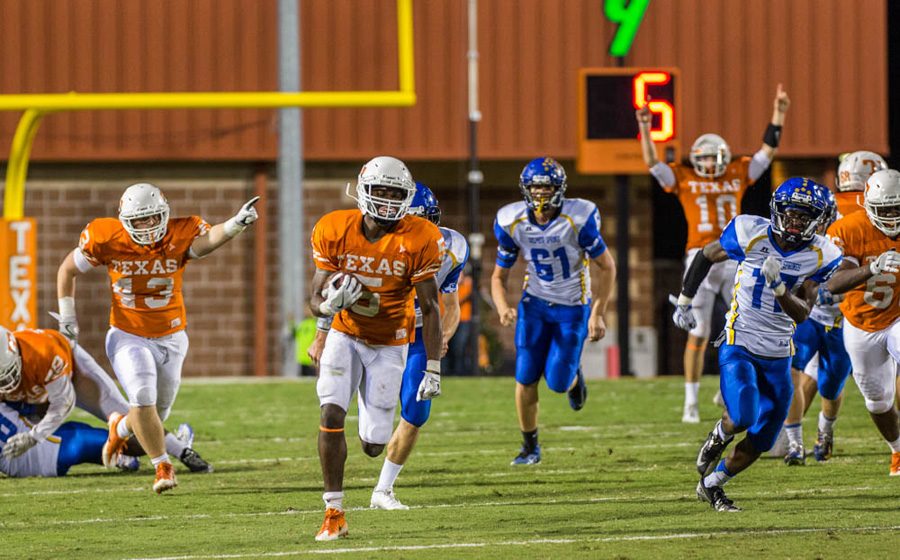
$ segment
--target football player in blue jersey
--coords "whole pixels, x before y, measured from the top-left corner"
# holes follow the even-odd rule
[[[388,444],[386,458],[377,484],[373,492],[370,503],[370,507],[391,510],[405,510],[409,508],[397,499],[393,491],[393,486],[416,443],[420,429],[430,417],[431,400],[420,400],[417,394],[425,374],[427,358],[422,330],[422,314],[416,303],[416,331],[415,340],[409,347],[401,388],[401,419],[394,431]],[[441,314],[442,332],[442,356],[446,353],[449,341],[456,331],[460,316],[460,306],[458,288],[461,273],[466,264],[469,254],[468,243],[463,235],[451,228],[439,227],[444,240],[445,251],[436,278],[442,297],[443,310]],[[422,217],[438,225],[442,216],[438,201],[428,186],[417,182],[415,194],[408,210],[408,214]],[[322,353],[326,336],[331,324],[332,317],[318,319],[316,337],[308,352],[317,365]]]
[[[498,253],[491,281],[491,292],[502,326],[516,325],[516,383],[515,399],[520,427],[524,441],[520,452],[512,461],[512,465],[528,465],[541,462],[541,451],[538,441],[538,383],[543,375],[549,388],[557,393],[568,392],[570,406],[577,411],[584,407],[587,391],[580,365],[581,354],[585,338],[596,341],[606,336],[604,314],[613,289],[616,269],[614,261],[600,233],[600,216],[595,204],[586,200],[565,198],[566,172],[553,158],[543,157],[530,161],[522,171],[519,185],[524,201],[508,204],[498,211],[494,225],[494,232],[498,242]],[[521,253],[526,263],[526,283],[517,308],[510,305],[506,294],[509,272]],[[589,261],[593,261],[599,268],[598,292],[592,303]]]
[[[806,178],[790,178],[778,187],[771,200],[771,220],[755,216],[739,215],[730,222],[718,240],[710,243],[694,258],[685,276],[673,319],[679,327],[688,330],[696,323],[690,302],[712,264],[730,259],[738,261],[733,292],[719,351],[720,385],[726,408],[699,451],[696,464],[700,477],[696,490],[698,497],[717,511],[740,511],[723,491],[724,484],[751,465],[761,454],[771,448],[787,415],[793,391],[790,369],[794,326],[807,319],[817,297],[819,284],[825,282],[841,263],[842,251],[830,241],[815,233],[826,218],[828,205],[820,186]],[[746,431],[748,435],[732,449],[728,457],[720,461],[721,455],[736,434]]]

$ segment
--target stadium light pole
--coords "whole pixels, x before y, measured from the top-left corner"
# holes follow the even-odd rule
[[[480,285],[482,249],[485,239],[480,226],[480,189],[483,182],[483,174],[479,167],[479,161],[477,147],[478,127],[481,117],[479,106],[478,87],[479,54],[478,47],[477,22],[478,0],[468,0],[468,106],[469,140],[469,170],[467,176],[469,238],[472,287],[470,294],[471,320],[468,343],[469,353],[472,359],[474,373],[480,373],[480,351],[479,344],[481,325],[480,302]]]
[[[283,335],[282,339],[283,359],[282,376],[298,376],[298,367],[295,356],[294,327],[304,318],[305,286],[305,245],[303,241],[304,224],[303,205],[303,174],[301,112],[299,108],[284,108],[279,111],[279,153],[277,166],[279,193],[280,282]],[[298,0],[278,0],[279,90],[283,92],[300,92],[299,12]]]

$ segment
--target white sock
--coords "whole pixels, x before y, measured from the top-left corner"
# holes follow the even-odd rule
[[[837,418],[829,418],[824,415],[824,412],[820,411],[818,421],[818,431],[829,433],[833,432],[833,427],[835,422]]]
[[[784,425],[784,429],[786,433],[788,438],[789,444],[794,445],[802,446],[803,437],[802,434],[802,423],[795,423],[797,424]]]
[[[387,459],[385,459],[375,491],[388,491],[392,489],[394,484],[404,465],[394,463]]]
[[[176,457],[180,457],[187,446],[183,441],[179,439],[172,433],[167,433],[165,436],[165,445],[167,453]]]
[[[128,429],[127,424],[127,416],[118,422],[116,426],[116,430],[117,434],[120,438],[126,439],[132,435],[132,432]]]
[[[724,468],[724,459],[722,459],[715,470],[704,478],[704,485],[707,487],[722,486],[732,479],[734,477]]]
[[[900,453],[900,438],[897,438],[895,441],[891,442],[887,442],[893,453]]]
[[[341,511],[343,511],[342,501],[344,496],[344,492],[341,491],[337,492],[327,492],[323,493],[323,499],[325,503],[326,509],[335,509]]]
[[[162,463],[171,463],[169,456],[166,452],[159,457],[151,458],[152,465],[155,467]]]
[[[698,401],[698,397],[700,382],[685,382],[685,405],[688,406],[697,405]]]
[[[724,430],[721,419],[719,420],[716,425],[714,429],[718,437],[724,441],[730,442],[733,437],[733,434],[727,434]]]

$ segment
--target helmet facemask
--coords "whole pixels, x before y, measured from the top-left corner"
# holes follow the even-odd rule
[[[868,201],[864,203],[865,210],[872,224],[886,235],[893,238],[900,234],[900,199],[892,202],[890,201],[875,203]]]
[[[414,189],[408,189],[401,186],[390,186],[367,184],[357,184],[357,195],[359,206],[363,213],[370,216],[380,225],[390,225],[400,220],[407,214],[415,192]]]
[[[555,210],[561,207],[566,186],[564,182],[561,186],[553,185],[550,181],[542,182],[540,175],[533,178],[530,184],[520,184],[520,189],[528,207],[534,212],[544,214]],[[539,189],[544,192],[538,193],[532,192]]]
[[[21,381],[22,360],[14,337],[10,332],[4,329],[6,336],[6,347],[0,349],[0,393],[8,393],[16,389],[19,385]]]
[[[731,161],[731,152],[729,147],[720,136],[713,134],[704,134],[697,139],[692,146],[689,158],[696,174],[705,178],[714,178],[723,175]]]
[[[772,213],[773,231],[779,235],[781,239],[790,244],[799,244],[811,240],[820,226],[824,215],[811,206],[802,205],[791,202],[777,202],[773,201],[771,209]]]
[[[119,213],[119,218],[124,228],[134,242],[140,245],[151,245],[161,241],[166,234],[170,210],[166,199],[158,188],[152,185],[144,183],[133,185],[127,189],[120,200]],[[154,216],[157,220],[151,220]]]

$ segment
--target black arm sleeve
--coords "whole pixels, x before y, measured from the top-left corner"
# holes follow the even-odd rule
[[[704,254],[703,250],[699,250],[690,265],[683,281],[682,294],[688,297],[694,298],[701,284],[707,275],[713,263]]]

